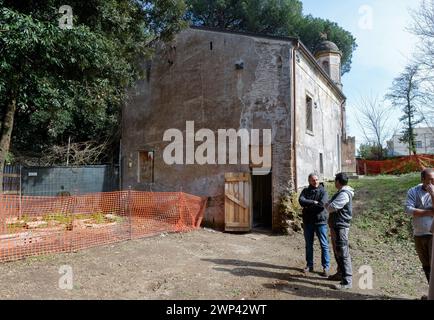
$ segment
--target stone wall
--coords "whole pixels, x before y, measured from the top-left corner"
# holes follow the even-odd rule
[[[250,165],[167,165],[162,158],[164,149],[170,142],[163,142],[163,134],[168,129],[175,128],[185,132],[186,121],[194,121],[196,131],[202,128],[212,129],[215,133],[219,129],[272,129],[273,225],[276,230],[279,222],[278,209],[281,194],[293,188],[291,168],[291,117],[290,113],[291,97],[291,42],[266,39],[227,33],[188,29],[177,36],[176,41],[158,52],[153,62],[147,66],[148,79],[140,82],[132,92],[130,100],[123,112],[123,135],[122,139],[123,167],[123,187],[141,190],[166,191],[184,191],[192,194],[209,197],[208,207],[205,219],[212,227],[221,228],[224,224],[224,173],[229,172],[250,172]],[[140,150],[154,150],[154,182],[138,181],[138,157],[136,153]]]

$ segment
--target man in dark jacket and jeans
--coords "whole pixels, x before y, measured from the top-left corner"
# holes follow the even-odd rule
[[[299,202],[303,209],[303,220],[306,249],[306,259],[307,265],[304,271],[307,272],[314,272],[314,266],[313,247],[315,234],[316,234],[320,242],[322,254],[322,263],[323,271],[322,276],[329,277],[330,259],[328,239],[328,230],[327,226],[328,218],[328,214],[324,206],[328,200],[328,194],[322,185],[320,185],[318,177],[316,174],[310,174],[308,179],[309,181],[309,186],[303,190],[299,198]]]
[[[352,264],[349,249],[349,233],[352,216],[352,201],[354,194],[354,190],[348,186],[348,176],[344,173],[340,173],[336,175],[335,182],[335,186],[338,191],[325,206],[330,215],[329,222],[333,248],[338,267],[338,272],[329,278],[332,280],[337,280],[341,283],[334,287],[339,290],[352,289]]]

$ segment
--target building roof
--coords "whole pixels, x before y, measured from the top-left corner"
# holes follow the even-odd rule
[[[315,55],[320,54],[318,53],[329,52],[342,54],[338,47],[334,42],[328,40],[324,40],[318,45],[315,51]]]
[[[202,26],[190,26],[191,29],[201,30],[206,31],[223,33],[260,38],[273,40],[290,42],[294,44],[301,50],[314,66],[322,75],[331,86],[338,94],[344,101],[346,98],[341,88],[336,84],[322,67],[321,67],[311,51],[302,43],[300,39],[296,37],[280,36],[271,35],[267,34],[250,32],[242,31],[235,31],[219,28],[208,27]],[[340,52],[337,46],[333,42],[327,41],[333,44],[337,48],[337,52],[341,53]]]

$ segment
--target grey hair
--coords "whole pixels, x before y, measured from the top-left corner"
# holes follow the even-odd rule
[[[311,179],[313,177],[318,177],[319,179],[319,175],[316,173],[311,173],[310,175],[309,173],[308,179]]]

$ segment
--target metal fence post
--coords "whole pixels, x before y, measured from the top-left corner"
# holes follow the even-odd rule
[[[20,174],[19,175],[19,218],[21,221],[22,215],[22,165],[20,165],[19,170]]]
[[[131,192],[132,188],[130,185],[128,189],[127,202],[127,214],[128,216],[129,226],[130,240],[134,239],[133,238],[133,233],[132,226],[133,220],[132,222],[131,204]]]

